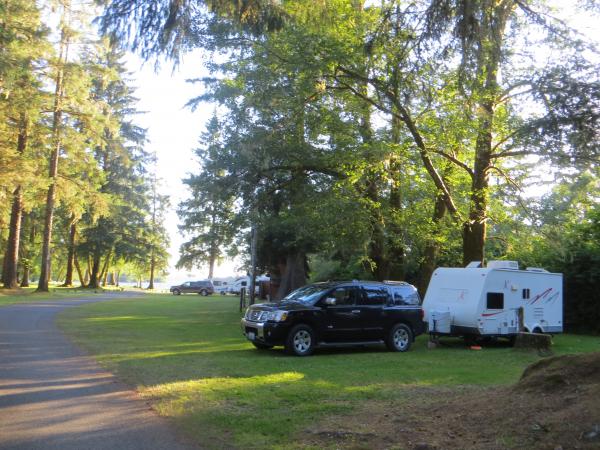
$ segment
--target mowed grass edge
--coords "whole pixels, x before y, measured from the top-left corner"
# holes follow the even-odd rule
[[[315,429],[325,417],[350,414],[367,400],[411,401],[410,391],[416,388],[438,387],[444,389],[462,385],[487,386],[511,383],[517,380],[525,366],[538,359],[538,355],[514,351],[505,345],[487,347],[480,351],[467,350],[458,340],[447,340],[446,345],[432,351],[426,348],[426,336],[420,337],[410,352],[402,354],[388,352],[383,348],[319,350],[313,357],[301,358],[286,356],[281,350],[259,351],[243,338],[239,325],[238,299],[234,297],[187,295],[183,296],[154,295],[145,297],[90,304],[64,311],[59,318],[59,326],[79,344],[96,357],[100,363],[149,399],[160,414],[171,418],[193,438],[207,447],[287,448],[302,447],[302,435]],[[559,354],[600,350],[600,337],[564,335],[556,337],[554,351]]]
[[[52,300],[75,299],[82,297],[88,297],[104,293],[119,292],[117,289],[105,288],[92,289],[75,287],[63,287],[56,285],[51,286],[49,292],[36,292],[36,285],[33,283],[31,287],[21,288],[11,290],[5,289],[0,289],[0,307],[24,303]]]

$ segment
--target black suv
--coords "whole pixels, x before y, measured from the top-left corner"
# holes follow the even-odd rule
[[[311,284],[295,290],[279,302],[253,305],[248,308],[241,324],[245,336],[259,349],[265,349],[282,344],[288,353],[300,356],[311,355],[316,347],[358,345],[385,343],[391,351],[405,352],[409,349],[415,337],[426,330],[419,296],[414,286],[403,282],[384,282],[350,281],[348,282],[330,282]]]
[[[211,280],[205,280],[201,281],[189,281],[184,283],[180,285],[170,287],[170,291],[175,295],[179,295],[183,293],[197,293],[201,295],[206,296],[214,293],[215,289],[213,284]]]

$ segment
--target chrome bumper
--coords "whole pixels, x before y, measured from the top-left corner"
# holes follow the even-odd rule
[[[241,325],[242,331],[246,337],[246,329],[247,327],[256,329],[256,336],[259,338],[264,339],[264,323],[260,322],[256,322],[248,321],[247,319],[243,318],[241,321]]]

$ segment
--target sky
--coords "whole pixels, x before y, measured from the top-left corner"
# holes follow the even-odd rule
[[[187,79],[200,77],[207,74],[202,62],[208,57],[199,50],[185,55],[177,69],[173,70],[172,64],[165,63],[156,71],[153,62],[145,63],[135,55],[130,54],[128,58],[128,67],[132,74],[139,99],[139,110],[146,112],[137,118],[137,123],[148,130],[149,143],[146,149],[150,152],[156,152],[158,159],[158,175],[162,180],[165,194],[170,196],[171,206],[166,215],[167,219],[165,225],[171,240],[169,252],[171,256],[167,282],[175,284],[185,280],[206,278],[208,270],[180,271],[175,269],[180,246],[184,239],[177,227],[178,219],[176,212],[177,204],[188,195],[182,180],[189,172],[198,172],[199,166],[193,155],[193,149],[198,146],[199,138],[214,110],[214,105],[206,104],[202,105],[193,112],[184,106],[190,99],[203,93],[201,85],[186,83]],[[561,17],[577,27],[579,31],[595,40],[599,38],[597,30],[597,17],[587,16],[573,16],[572,9],[559,2],[554,3],[561,6]],[[232,261],[225,261],[215,269],[215,278],[240,275],[235,269],[238,264]],[[547,188],[535,190],[535,195],[541,195]]]
[[[190,278],[197,279],[206,278],[208,270],[198,270],[188,271],[174,269],[179,253],[179,246],[185,241],[178,228],[178,218],[176,211],[178,203],[185,199],[188,194],[182,180],[188,174],[200,170],[192,150],[198,146],[200,134],[204,131],[206,122],[214,113],[214,106],[209,104],[202,105],[193,112],[184,105],[192,98],[200,94],[202,89],[200,85],[187,83],[187,79],[203,76],[206,72],[203,66],[203,56],[200,51],[187,54],[181,65],[175,71],[170,63],[163,63],[159,71],[155,70],[153,62],[144,63],[138,56],[130,54],[127,61],[128,68],[132,73],[133,85],[137,87],[136,95],[139,99],[138,110],[145,112],[135,119],[138,124],[147,129],[149,141],[146,150],[158,154],[157,172],[164,188],[163,194],[169,195],[171,204],[169,211],[164,215],[167,219],[165,225],[171,240],[169,251],[171,257],[167,282],[175,284]],[[215,278],[237,275],[235,268],[236,262],[226,261],[215,269]]]

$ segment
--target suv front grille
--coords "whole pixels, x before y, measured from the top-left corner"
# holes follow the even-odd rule
[[[268,311],[252,310],[248,310],[246,317],[248,320],[253,321],[259,322],[266,321],[268,316]]]

